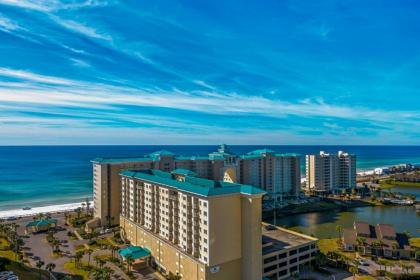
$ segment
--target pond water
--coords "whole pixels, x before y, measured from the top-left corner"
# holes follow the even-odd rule
[[[340,225],[344,228],[353,226],[354,221],[365,221],[372,224],[383,223],[393,224],[397,232],[409,231],[414,236],[420,236],[420,215],[415,210],[414,206],[382,206],[378,207],[364,207],[356,208],[344,211],[331,211],[293,215],[281,218],[277,218],[277,225],[287,227],[293,230],[298,230],[306,234],[321,238],[330,238],[337,237],[336,225]],[[391,190],[393,191],[415,195],[420,200],[420,188],[396,187]]]

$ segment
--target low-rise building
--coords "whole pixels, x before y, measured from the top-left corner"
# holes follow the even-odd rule
[[[315,255],[318,250],[316,245],[317,239],[309,236],[279,227],[263,223],[262,228],[262,242],[263,276],[268,279],[286,279],[291,277],[292,275],[297,274],[303,270],[308,269],[310,262],[314,260]]]
[[[343,231],[343,235],[342,239],[343,243],[343,249],[347,251],[356,251],[363,255],[370,255],[396,259],[410,259],[412,252],[407,235],[403,233],[397,233],[392,225],[388,224],[384,224],[370,225],[369,223],[361,221],[356,221],[352,228],[345,228]]]

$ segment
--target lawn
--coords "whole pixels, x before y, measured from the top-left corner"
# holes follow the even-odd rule
[[[411,246],[420,249],[420,237],[415,237],[417,238],[410,238],[409,241]]]
[[[69,273],[80,276],[84,279],[82,280],[89,280],[89,271],[88,267],[86,263],[81,263],[80,268],[78,268],[75,266],[75,262],[71,261],[70,261],[66,263],[65,262],[64,267]]]
[[[10,244],[4,237],[0,237],[0,257],[1,257],[14,261],[16,256],[14,252],[8,249],[8,247]]]
[[[371,276],[365,275],[363,276],[361,276],[357,277],[357,280],[375,280],[375,278]]]
[[[405,187],[420,187],[420,183],[409,182],[405,182],[397,181],[390,179],[382,179],[384,180],[380,180],[379,183],[382,189],[387,189],[392,188],[396,186]]]
[[[332,238],[330,239],[320,239],[317,244],[320,251],[322,253],[326,256],[328,252],[332,252],[335,251],[338,253],[348,257],[352,259],[354,259],[356,258],[356,254],[353,252],[342,252],[337,243],[338,238]]]

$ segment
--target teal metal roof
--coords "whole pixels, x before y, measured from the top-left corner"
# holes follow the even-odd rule
[[[149,156],[153,158],[163,156],[174,156],[175,154],[169,151],[165,150],[159,150],[161,151],[157,151],[149,154]]]
[[[94,163],[111,164],[115,163],[132,162],[149,162],[153,161],[153,158],[147,157],[129,157],[127,158],[96,158],[91,161]]]
[[[26,227],[34,227],[43,226],[47,226],[55,224],[57,224],[57,220],[55,219],[40,219],[42,220],[38,220],[32,221],[27,224],[26,223]]]
[[[177,174],[187,176],[197,176],[197,174],[195,172],[191,171],[192,170],[177,168],[179,169],[176,169],[170,172],[173,174]]]
[[[293,157],[299,157],[302,155],[295,153],[283,153],[281,154],[277,153],[274,155],[278,156]]]
[[[246,154],[249,155],[253,155],[257,154],[260,155],[264,153],[275,153],[275,151],[270,149],[264,148],[265,149],[260,149],[252,151]]]
[[[265,194],[265,191],[253,186],[219,181],[214,181],[196,177],[188,176],[185,177],[185,182],[178,181],[169,173],[158,170],[144,170],[142,171],[124,171],[120,173],[122,176],[144,180],[152,183],[156,183],[187,192],[206,197],[211,196],[239,193],[250,195],[261,194]]]
[[[176,156],[175,159],[180,160],[209,160],[209,157],[207,156]]]
[[[145,257],[147,257],[151,255],[150,251],[146,248],[145,248],[138,246],[129,246],[129,247],[122,249],[121,248],[118,252],[121,257],[125,259],[129,256],[133,259],[135,260],[137,259],[141,259]]]

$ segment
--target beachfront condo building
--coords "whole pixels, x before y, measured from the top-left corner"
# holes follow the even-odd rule
[[[262,149],[253,151],[245,155],[240,156],[239,164],[240,168],[240,183],[256,186],[264,190],[278,201],[285,197],[295,197],[299,195],[301,189],[300,156],[296,154],[278,154],[269,149]]]
[[[246,184],[261,188],[278,198],[297,195],[300,191],[300,156],[293,154],[277,154],[273,151],[266,149],[254,151],[242,156],[236,155],[230,152],[226,145],[221,145],[217,151],[205,156],[179,156],[167,151],[158,151],[142,157],[132,158],[99,158],[92,160],[93,170],[94,220],[88,223],[93,227],[98,226],[115,225],[119,223],[119,219],[121,200],[120,190],[122,185],[118,174],[124,170],[138,170],[155,169],[168,172],[178,169],[185,169],[191,171],[198,177],[213,180],[222,180],[228,182]]]
[[[342,189],[347,189],[356,187],[356,156],[342,151],[340,151],[336,154],[330,154],[322,151],[317,155],[306,155],[306,188],[311,191],[320,192],[336,192]]]
[[[215,181],[196,177],[192,172],[184,169],[176,169],[170,173],[151,169],[140,171],[122,171],[120,176],[121,184],[121,210],[120,223],[124,236],[133,246],[137,246],[150,254],[148,264],[164,273],[178,274],[184,279],[195,280],[220,279],[239,279],[248,280],[262,279],[262,244],[261,211],[262,198],[265,192],[253,186],[221,181]]]

